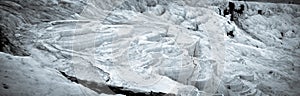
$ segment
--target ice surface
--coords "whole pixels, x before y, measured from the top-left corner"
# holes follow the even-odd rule
[[[248,95],[252,96],[269,95],[299,95],[300,49],[300,28],[299,23],[300,9],[299,5],[291,4],[232,1],[238,6],[242,4],[246,6],[244,13],[236,17],[235,21],[230,21],[229,16],[225,17],[219,11],[224,9],[229,5],[227,0],[157,0],[58,0],[41,0],[37,3],[14,0],[9,1],[5,0],[0,3],[2,13],[17,17],[9,17],[2,22],[9,22],[2,28],[9,28],[23,44],[24,49],[32,55],[23,57],[14,56],[1,52],[1,76],[7,77],[7,75],[14,77],[1,79],[2,83],[12,87],[1,89],[0,93],[6,95],[51,95],[55,96],[64,95],[95,95],[99,94],[86,87],[69,81],[62,77],[58,70],[81,80],[122,87],[135,92],[156,92],[171,93],[186,96],[220,95],[231,96]],[[25,4],[35,4],[42,9],[37,10]],[[5,6],[14,6],[25,10],[9,9]],[[229,31],[233,32],[234,37],[226,36]],[[262,10],[264,14],[258,14],[257,10]],[[37,70],[33,72],[27,72],[28,69]],[[46,21],[43,16],[50,16]],[[41,15],[33,15],[34,11]],[[34,89],[30,84],[35,84]],[[35,81],[31,77],[37,78]],[[59,89],[54,89],[59,85]],[[42,7],[44,3],[46,7]],[[18,88],[14,86],[22,86]]]

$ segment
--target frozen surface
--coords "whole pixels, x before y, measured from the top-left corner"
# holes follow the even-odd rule
[[[1,92],[1,96],[67,96],[84,96],[82,95],[91,96],[99,96],[99,94],[83,86],[79,84],[74,83],[63,77],[57,70],[42,66],[44,65],[36,61],[30,57],[26,57],[14,56],[7,54],[1,52],[1,66],[0,64],[1,70],[0,69],[1,73],[0,72],[1,80]],[[104,94],[100,94],[102,96],[107,96]]]
[[[37,7],[42,10],[35,10],[30,6],[26,6],[27,2],[22,2],[17,0],[1,1],[1,12],[13,16],[2,20],[4,24],[2,28],[8,28],[21,43],[12,43],[29,52],[30,56],[19,57],[1,52],[1,76],[6,77],[1,80],[2,85],[12,86],[7,89],[1,87],[0,94],[9,95],[33,95],[37,96],[44,95],[58,96],[71,95],[80,95],[84,94],[93,95],[99,94],[79,84],[73,83],[62,76],[59,71],[65,72],[69,75],[79,79],[104,84],[123,87],[136,92],[156,92],[171,93],[186,96],[218,95],[233,96],[245,95],[249,96],[272,95],[288,95],[292,96],[299,95],[300,85],[300,31],[300,6],[293,4],[233,1],[238,6],[243,3],[246,7],[243,14],[238,16],[234,22],[219,14],[218,8],[222,10],[227,7],[228,1],[216,0],[173,0],[89,0],[85,1],[77,0],[41,0],[35,4],[40,6],[45,3],[45,7]],[[20,7],[21,9],[7,9],[7,5]],[[234,37],[226,36],[228,31],[233,31]],[[257,10],[262,10],[264,14],[258,14]],[[30,14],[38,11],[40,15]],[[52,89],[60,86],[61,89]],[[25,11],[20,11],[23,7]],[[47,17],[46,21],[43,16]]]

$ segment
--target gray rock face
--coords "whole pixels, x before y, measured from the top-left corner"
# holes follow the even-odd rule
[[[1,0],[0,5],[0,23],[1,35],[0,73],[2,86],[0,91],[0,95],[27,96],[36,96],[47,95],[54,96],[77,95],[116,95],[120,94],[167,95],[199,96],[216,95],[234,96],[287,95],[299,95],[300,65],[300,18],[300,6],[293,4],[275,3],[231,1],[235,6],[229,13],[223,12],[228,6],[229,1],[221,0],[123,0],[33,0]],[[243,11],[239,9],[242,4],[244,6]],[[107,85],[116,87],[107,87]]]

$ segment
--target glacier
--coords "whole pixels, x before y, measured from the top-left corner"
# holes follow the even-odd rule
[[[171,96],[175,95],[184,96],[261,96],[272,95],[295,96],[300,95],[300,48],[300,4],[294,0],[295,5],[281,0],[270,2],[223,0],[26,0],[1,0],[0,5],[1,38],[0,73],[2,86],[0,92],[0,96],[38,96],[42,95],[55,96],[75,95],[73,96],[126,95]],[[228,6],[229,2],[234,3],[237,11],[241,5],[245,6],[243,14],[229,14],[224,16],[223,12]]]

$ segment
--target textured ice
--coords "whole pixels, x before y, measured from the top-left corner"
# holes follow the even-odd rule
[[[242,4],[246,6],[243,14],[236,17],[235,21],[230,21],[230,16],[223,16],[221,11],[227,7],[229,1],[225,0],[111,0],[40,0],[36,2],[32,0],[25,1],[19,0],[0,0],[2,30],[12,34],[14,38],[8,40],[19,47],[4,47],[11,50],[21,49],[17,52],[4,50],[5,53],[1,53],[1,76],[7,77],[8,75],[14,78],[1,78],[1,83],[12,87],[1,87],[0,95],[31,95],[35,96],[46,95],[56,96],[73,95],[95,95],[99,94],[85,86],[68,81],[57,71],[62,71],[69,75],[79,79],[103,84],[122,87],[135,92],[156,92],[171,93],[186,96],[220,95],[231,96],[290,95],[299,95],[300,49],[300,9],[299,5],[293,4],[277,3],[233,1],[237,7]],[[10,55],[26,54],[30,52],[30,56],[19,57]],[[229,31],[233,32],[234,37],[226,36]],[[262,10],[263,14],[258,14],[257,10]],[[26,72],[31,69],[39,71]],[[37,78],[33,80],[30,76]],[[54,89],[59,85],[59,89]]]

